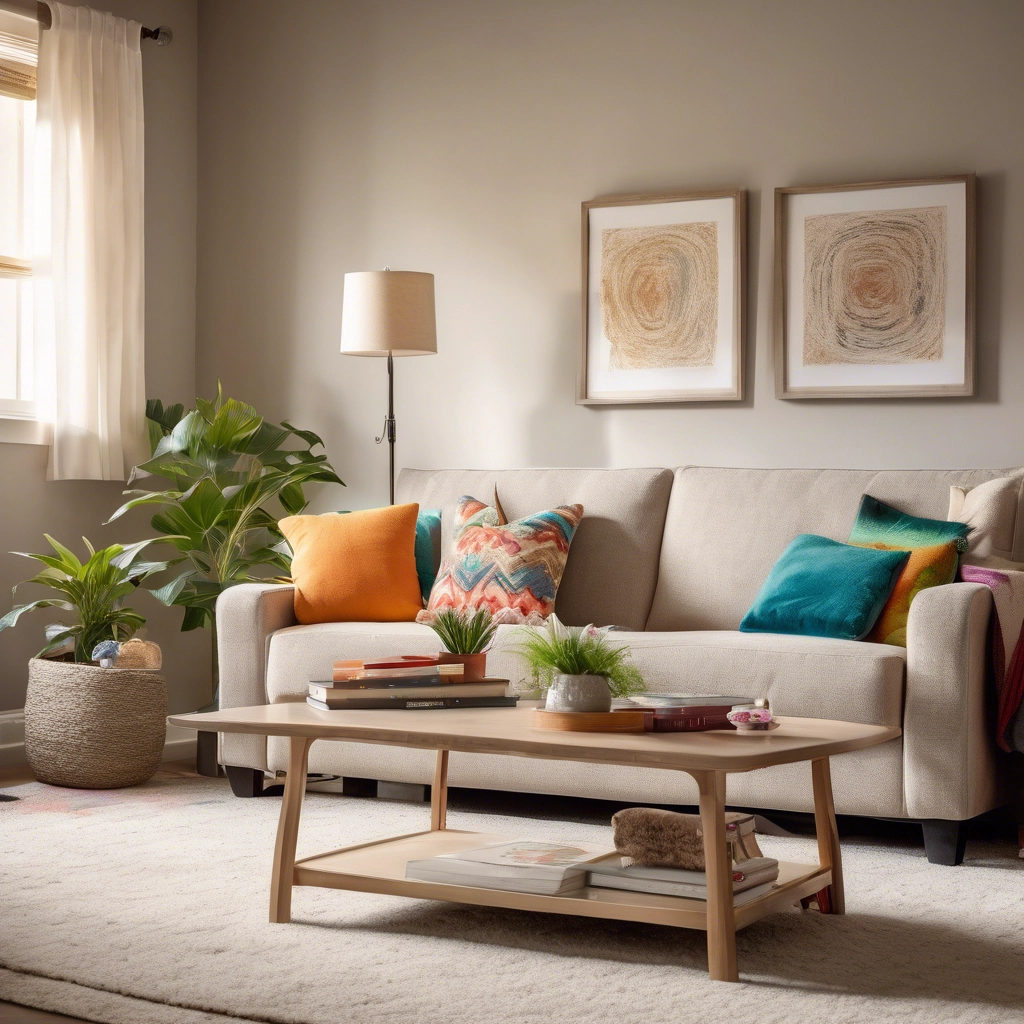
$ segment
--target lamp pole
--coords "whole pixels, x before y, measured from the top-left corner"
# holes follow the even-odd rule
[[[386,437],[389,444],[389,501],[392,506],[395,502],[394,486],[395,482],[395,458],[396,424],[394,413],[393,373],[393,357],[390,350],[387,357],[388,385],[388,413],[385,420],[384,429],[381,436],[375,438],[377,445],[381,444]]]

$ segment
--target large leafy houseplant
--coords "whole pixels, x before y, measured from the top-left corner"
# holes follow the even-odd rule
[[[132,496],[111,517],[111,521],[138,506],[157,506],[151,526],[179,551],[172,564],[185,567],[173,580],[152,592],[164,604],[184,607],[182,631],[215,625],[214,608],[218,596],[230,586],[290,571],[290,556],[277,522],[281,515],[299,514],[308,504],[303,485],[315,481],[344,485],[325,456],[312,451],[323,443],[317,435],[284,422],[280,426],[267,421],[251,406],[231,398],[225,400],[219,385],[215,401],[196,399],[196,408],[186,413],[179,404],[165,409],[158,399],[146,403],[153,447],[152,458],[134,469],[128,484],[161,482],[161,487],[131,488],[124,493]],[[214,679],[216,685],[216,645],[214,641]]]
[[[124,601],[148,577],[167,568],[167,561],[140,561],[142,550],[153,541],[148,540],[125,546],[117,544],[97,550],[83,537],[89,556],[84,563],[69,549],[49,536],[45,535],[55,554],[15,553],[42,563],[45,568],[24,583],[39,584],[57,592],[59,596],[42,598],[14,608],[0,619],[0,630],[14,626],[24,613],[40,608],[53,607],[77,613],[79,621],[55,634],[38,654],[39,658],[73,640],[75,662],[90,663],[93,648],[103,640],[127,640],[146,622],[145,618],[124,605]]]

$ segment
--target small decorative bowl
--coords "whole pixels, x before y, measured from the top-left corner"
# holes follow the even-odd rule
[[[772,714],[769,708],[752,705],[738,705],[733,707],[731,711],[727,713],[727,720],[739,731],[767,731],[772,723]]]

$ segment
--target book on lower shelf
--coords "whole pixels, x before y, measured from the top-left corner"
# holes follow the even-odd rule
[[[705,872],[663,867],[646,867],[630,863],[617,852],[589,865],[587,884],[593,887],[623,890],[703,900],[707,900],[707,881]],[[733,867],[733,888],[735,905],[741,905],[754,899],[771,889],[779,874],[778,860],[760,857],[746,860]]]
[[[583,888],[591,862],[615,853],[613,849],[605,845],[578,843],[552,843],[518,840],[493,844],[453,854],[445,854],[428,859],[408,861],[405,878],[431,882],[554,896],[575,892]]]

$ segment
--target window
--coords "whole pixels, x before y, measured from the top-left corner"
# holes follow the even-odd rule
[[[32,283],[30,255],[30,222],[33,142],[35,119],[35,42],[7,34],[0,27],[0,417],[33,418]]]

